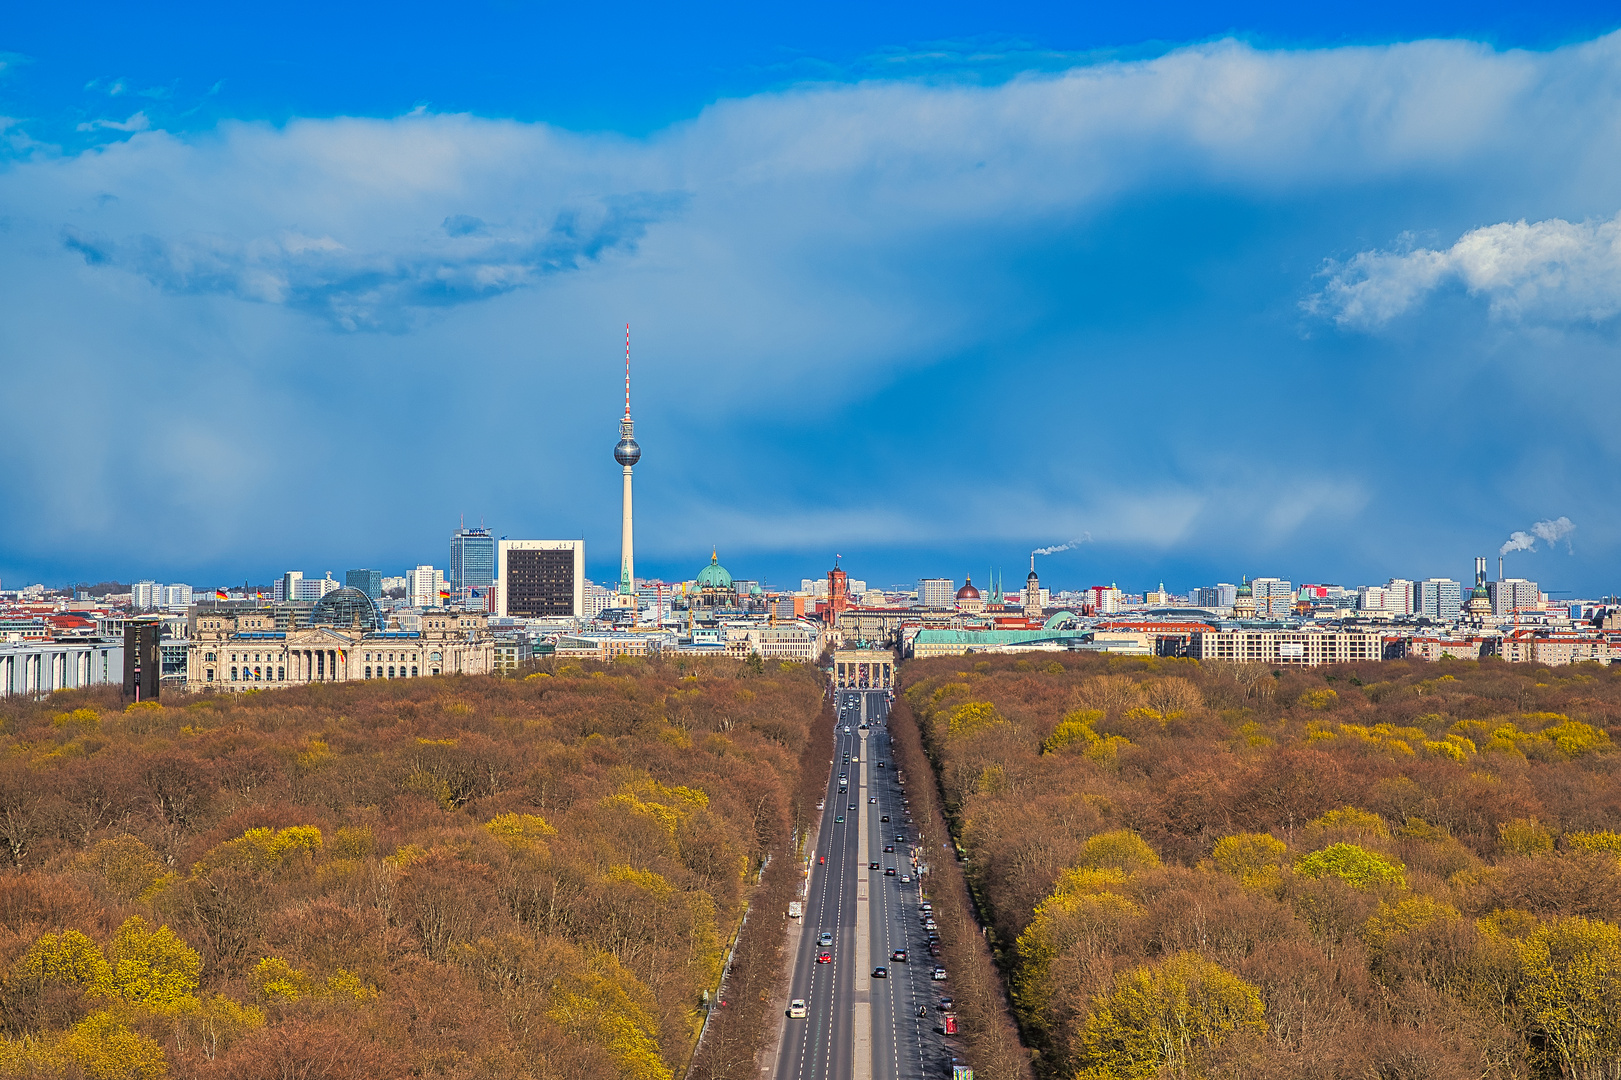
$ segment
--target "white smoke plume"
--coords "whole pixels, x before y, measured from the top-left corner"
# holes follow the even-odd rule
[[[1528,531],[1514,531],[1500,549],[1500,556],[1516,551],[1534,551],[1537,539],[1541,539],[1552,545],[1563,539],[1570,548],[1569,537],[1576,527],[1568,517],[1562,516],[1555,519],[1536,522]]]
[[[1091,542],[1090,533],[1083,533],[1080,537],[1059,545],[1034,550],[1031,554],[1043,556],[1054,554],[1070,550],[1084,543]]]

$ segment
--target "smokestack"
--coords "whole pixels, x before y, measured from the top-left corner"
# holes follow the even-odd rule
[[[1499,578],[1497,579],[1500,583],[1504,578],[1504,562],[1503,555],[1500,553],[1499,560]]]

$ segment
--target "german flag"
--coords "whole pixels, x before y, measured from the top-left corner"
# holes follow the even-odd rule
[[[228,600],[228,594],[225,589],[215,589],[214,594],[215,598],[219,600]]]

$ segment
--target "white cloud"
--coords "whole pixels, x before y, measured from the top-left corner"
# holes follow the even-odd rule
[[[1330,265],[1326,287],[1306,302],[1308,310],[1330,317],[1343,327],[1374,328],[1414,308],[1437,290],[1452,284],[1488,301],[1492,314],[1500,318],[1550,323],[1601,322],[1621,313],[1621,217],[1576,224],[1559,218],[1496,224],[1468,232],[1448,249],[1411,248],[1407,250],[1361,252],[1343,264]]]
[[[113,131],[131,133],[147,131],[152,127],[150,119],[144,111],[138,111],[123,121],[118,121],[102,118],[78,124],[76,129],[80,132]]]

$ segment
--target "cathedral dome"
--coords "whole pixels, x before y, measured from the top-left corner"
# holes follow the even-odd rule
[[[711,563],[701,569],[697,576],[696,581],[697,586],[702,589],[733,589],[733,579],[729,572],[718,563],[718,550],[712,554]]]
[[[965,583],[956,593],[955,597],[958,602],[971,599],[976,600],[980,598],[981,594],[972,584],[970,578]]]

